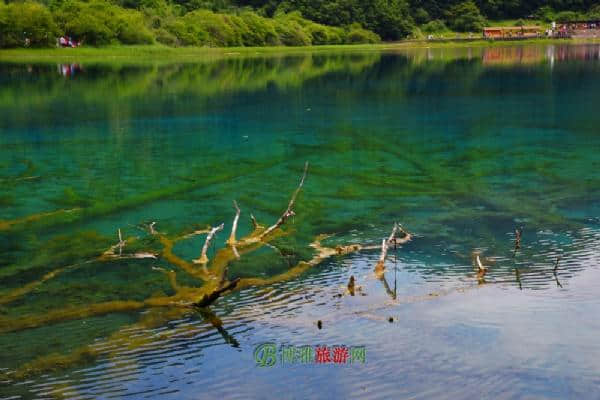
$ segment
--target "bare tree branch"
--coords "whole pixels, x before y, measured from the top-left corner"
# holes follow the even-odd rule
[[[235,245],[230,245],[231,248],[233,252],[235,257],[238,259],[240,259],[241,258],[239,253]]]
[[[412,235],[409,231],[408,233],[399,223],[399,227],[400,231],[404,234],[404,237],[402,238],[395,238],[395,244],[403,244],[408,242],[412,240]]]
[[[236,210],[236,214],[234,218],[231,233],[227,243],[228,244],[232,246],[236,243],[236,233],[239,219],[241,212],[236,201],[234,199],[233,203],[234,207]]]
[[[487,269],[487,268],[483,266],[479,256],[480,255],[476,255],[476,260],[478,268],[478,270],[481,274],[482,271],[484,273]]]
[[[476,260],[478,269],[477,276],[479,285],[480,284],[485,284],[486,282],[484,278],[487,272],[487,267],[483,266],[483,265],[480,259],[479,255],[476,255]],[[520,273],[519,275],[519,280],[520,278]]]
[[[303,186],[305,179],[307,175],[309,163],[307,161],[304,168],[304,172],[298,187],[293,194],[291,198],[287,208],[277,222],[273,225],[268,228],[260,235],[260,239],[261,239],[267,236],[286,222],[288,218],[296,215],[293,209],[294,204],[297,197],[299,193]]]
[[[224,229],[224,223],[220,225],[211,229],[207,236],[203,247],[202,250],[200,258],[192,261],[196,264],[207,264],[209,260],[206,254],[208,250],[209,245],[216,233]]]
[[[118,245],[119,251],[119,257],[122,253],[122,250],[125,245],[125,242],[123,241],[121,231],[119,227],[118,231],[118,235],[119,241],[117,247]]]
[[[252,224],[253,224],[253,227],[255,230],[259,228],[260,225],[258,223],[256,219],[253,215],[252,213],[250,216]]]
[[[375,270],[376,275],[380,277],[385,269],[385,261],[389,247],[392,243],[395,246],[399,244],[403,244],[411,240],[412,240],[412,235],[404,230],[398,223],[394,223],[393,229],[390,235],[386,241],[386,239],[382,239],[381,252],[379,260],[376,265]],[[399,229],[403,234],[404,232],[404,237],[400,238],[395,238]]]
[[[123,254],[123,249],[127,245],[127,240],[123,240],[121,231],[122,230],[118,229],[118,236],[119,242],[112,246],[101,255],[97,260],[122,259],[157,259],[157,255],[153,253],[147,252],[140,252],[128,254]],[[118,254],[116,253],[118,248]]]
[[[515,232],[515,251],[521,247],[522,229],[516,229]]]
[[[174,239],[176,241],[188,239],[195,236],[203,234],[207,234],[210,233],[211,228],[209,227],[207,227],[209,228],[196,230],[192,232],[181,236]]]
[[[154,221],[149,224],[149,228],[150,234],[155,235],[157,233],[155,229],[154,228],[155,224],[156,226],[156,222]]]

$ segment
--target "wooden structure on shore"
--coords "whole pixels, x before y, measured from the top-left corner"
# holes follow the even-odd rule
[[[541,27],[537,26],[518,26],[516,27],[484,27],[483,34],[484,38],[489,39],[511,39],[532,38],[541,37],[543,32]]]

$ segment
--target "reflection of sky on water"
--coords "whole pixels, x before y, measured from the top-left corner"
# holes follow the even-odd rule
[[[266,293],[249,290],[234,298],[224,300],[215,310],[222,314],[226,329],[240,342],[240,349],[224,344],[220,335],[193,317],[174,323],[170,328],[197,323],[198,331],[166,341],[159,349],[120,356],[118,369],[93,369],[75,374],[94,383],[75,386],[82,395],[112,394],[180,399],[201,397],[246,398],[250,397],[285,398],[343,397],[350,398],[388,398],[394,395],[415,398],[555,399],[566,398],[589,398],[598,385],[600,343],[597,338],[600,321],[595,317],[600,306],[596,291],[600,280],[598,242],[596,238],[580,255],[581,271],[566,282],[565,288],[549,287],[545,290],[519,290],[514,282],[479,286],[463,284],[465,291],[451,291],[447,295],[416,301],[411,301],[415,284],[425,294],[437,286],[420,279],[399,280],[399,301],[387,300],[381,283],[371,276],[370,267],[377,255],[373,254],[368,264],[356,259],[350,263],[330,265],[304,279],[281,284]],[[269,368],[256,368],[253,356],[254,347],[265,342],[298,345],[367,345],[367,361],[366,365],[279,365]],[[349,274],[357,276],[368,296],[336,298]],[[318,330],[314,322],[320,317],[323,321],[323,330]],[[278,301],[280,297],[291,293],[291,297]],[[386,320],[391,316],[395,318],[392,324]]]

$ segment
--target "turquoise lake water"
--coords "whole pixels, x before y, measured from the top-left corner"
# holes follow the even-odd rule
[[[215,60],[138,62],[126,59],[100,63],[0,63],[0,398],[288,398],[535,399],[598,398],[600,391],[600,298],[600,157],[600,45],[529,45],[509,47],[364,51],[222,58]],[[199,257],[206,233],[182,238],[195,230],[226,223],[206,253],[213,262],[229,237],[236,199],[242,212],[237,237],[251,233],[250,213],[263,225],[273,224],[285,209],[308,161],[308,175],[283,234],[228,264],[226,279],[275,277],[270,284],[250,285],[221,297],[207,311],[175,306],[150,307],[147,300],[177,295],[166,274],[173,269],[181,286],[202,287],[203,283],[166,257],[158,237],[174,241],[173,253],[187,262]],[[263,343],[288,346],[365,348],[365,362],[341,363],[295,362],[257,367],[254,350]],[[315,255],[310,243],[324,233],[327,247],[355,244],[379,246],[396,221],[414,236],[412,241],[389,251],[383,280],[372,272],[380,254],[378,248],[330,258],[298,274],[284,275]],[[152,252],[157,259],[102,258],[101,254],[119,242],[118,230],[127,243],[121,253]],[[352,297],[345,287],[351,275],[361,289]],[[476,256],[489,268],[484,277],[477,275]],[[515,251],[515,228],[523,230],[520,249]]]

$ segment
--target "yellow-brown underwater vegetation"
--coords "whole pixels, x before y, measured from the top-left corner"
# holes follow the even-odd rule
[[[150,279],[143,276],[154,275],[151,284],[156,285],[156,275],[162,276],[166,285],[157,284],[158,290],[149,298],[130,290],[131,298],[93,302],[87,305],[53,307],[48,303],[46,312],[20,315],[22,305],[12,312],[5,308],[0,319],[0,333],[8,333],[107,314],[149,309],[138,321],[110,334],[100,343],[88,344],[65,353],[45,354],[19,365],[16,369],[5,373],[5,380],[17,380],[90,362],[110,348],[111,352],[139,348],[153,348],[169,335],[180,335],[183,328],[170,331],[157,337],[153,334],[129,336],[130,329],[149,329],[197,311],[205,321],[213,326],[231,343],[236,343],[223,328],[219,318],[208,307],[221,296],[250,286],[259,287],[293,279],[332,257],[342,257],[361,251],[382,251],[379,260],[374,267],[375,276],[380,280],[391,298],[400,302],[425,301],[454,291],[439,291],[426,296],[397,298],[397,293],[390,288],[384,273],[387,252],[390,246],[399,246],[411,240],[413,236],[394,223],[392,234],[380,244],[340,244],[329,246],[323,244],[331,235],[324,233],[316,236],[305,251],[305,259],[270,277],[246,277],[230,279],[228,270],[232,264],[266,246],[273,247],[283,255],[285,242],[281,240],[295,233],[295,226],[285,227],[288,220],[296,216],[295,205],[308,173],[307,162],[300,182],[281,217],[269,227],[259,224],[253,215],[249,217],[252,227],[250,233],[238,239],[236,235],[242,213],[235,200],[233,205],[234,217],[226,247],[220,249],[209,259],[207,253],[215,234],[224,229],[224,223],[216,227],[192,228],[174,235],[162,231],[160,221],[153,221],[139,226],[141,235],[123,238],[119,228],[116,244],[108,245],[111,239],[101,237],[91,232],[83,232],[74,236],[59,236],[44,244],[46,256],[32,262],[29,267],[35,270],[35,265],[54,264],[67,260],[74,262],[46,272],[39,278],[19,287],[3,291],[0,296],[0,306],[6,307],[67,272],[105,265],[115,264],[120,268],[128,268],[138,264],[136,279]],[[447,172],[418,161],[403,153],[402,157],[430,179],[445,175],[440,181],[428,181],[432,193],[473,193],[471,188],[456,187]],[[177,256],[176,244],[206,235],[198,260],[189,261]],[[487,270],[481,263],[479,252],[473,252],[474,282],[484,284]],[[358,187],[380,184],[393,185],[391,181],[377,182],[377,177],[357,175]],[[500,216],[523,211],[524,207],[503,203],[504,209],[491,216]],[[533,213],[542,224],[567,222],[551,218],[542,213]],[[22,222],[6,221],[3,229],[18,231]],[[53,218],[55,212],[24,219],[30,222],[45,218]],[[350,295],[355,295],[354,276],[347,289]],[[61,292],[82,290],[75,286],[59,288]],[[517,232],[514,252],[520,249],[520,233]],[[521,284],[521,272],[515,268],[516,283]],[[553,274],[558,285],[558,259]],[[357,314],[369,318],[369,311],[363,310]],[[185,276],[185,285],[177,281],[180,275]],[[371,139],[364,146],[376,146],[376,142]],[[483,260],[486,264],[495,262],[494,257]],[[26,270],[12,269],[10,273],[17,274]],[[159,259],[164,263],[159,267],[153,264]],[[462,287],[458,291],[463,291],[475,285]],[[443,237],[445,233],[437,232],[437,237]],[[339,192],[335,195],[343,199],[344,195]],[[477,214],[465,213],[470,218]],[[449,238],[459,239],[448,233]],[[319,168],[315,168],[315,174],[319,174]],[[503,282],[496,279],[491,282]]]
[[[217,329],[221,326],[219,319],[206,308],[223,294],[250,286],[264,286],[298,277],[310,268],[318,265],[328,258],[376,248],[372,246],[353,245],[326,247],[321,243],[328,235],[319,235],[309,246],[316,252],[309,260],[300,262],[283,273],[267,278],[240,278],[230,281],[228,277],[228,268],[231,262],[266,245],[277,238],[294,232],[280,229],[289,219],[295,217],[294,206],[307,176],[308,161],[299,185],[293,194],[286,209],[276,223],[268,227],[260,225],[252,215],[253,232],[237,240],[236,233],[241,211],[235,201],[234,206],[236,211],[226,248],[219,249],[211,261],[207,256],[208,247],[215,234],[224,229],[224,224],[217,227],[198,230],[178,236],[169,236],[156,230],[156,221],[147,225],[149,245],[160,243],[163,248],[157,251],[154,245],[145,250],[137,237],[123,239],[119,229],[118,234],[118,243],[101,253],[97,258],[57,269],[45,274],[42,278],[2,294],[0,305],[11,303],[67,270],[84,267],[92,262],[105,263],[129,259],[137,260],[161,258],[203,284],[198,287],[179,285],[176,270],[156,267],[151,268],[164,274],[174,294],[152,296],[141,301],[129,300],[110,301],[75,307],[65,307],[41,314],[13,318],[1,317],[0,333],[13,332],[68,320],[85,318],[110,313],[130,311],[154,307],[162,309],[143,317],[135,326],[149,328],[190,312],[189,308],[199,308],[202,316]],[[26,363],[8,375],[8,379],[22,379],[32,375],[68,367],[79,362],[93,360],[100,351],[94,346],[85,346],[66,355],[60,354],[45,355]],[[206,234],[206,239],[199,258],[191,262],[178,257],[173,251],[174,245],[179,241]],[[388,246],[401,244],[411,240],[411,235],[400,229],[404,237],[396,240],[397,223],[389,238],[383,241],[381,258],[376,267],[376,274],[382,276]],[[128,349],[147,345],[153,341],[152,337],[139,337],[130,341],[126,332],[117,331],[108,338],[108,342],[116,342]],[[8,224],[8,229],[15,224]]]

